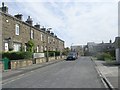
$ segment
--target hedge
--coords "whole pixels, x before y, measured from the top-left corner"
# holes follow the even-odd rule
[[[60,51],[48,51],[48,56],[52,57],[52,56],[56,55],[54,56],[60,56]],[[47,51],[44,51],[45,55],[46,57],[47,55]]]
[[[112,60],[112,56],[110,54],[106,53],[101,53],[97,54],[97,59],[100,60]]]
[[[33,53],[31,52],[3,52],[2,54],[2,58],[5,58],[6,57],[11,60],[15,60],[24,59],[28,59],[32,58]]]

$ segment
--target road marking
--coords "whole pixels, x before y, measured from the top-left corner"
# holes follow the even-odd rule
[[[20,75],[18,76],[20,77],[24,75],[26,74],[22,74]]]
[[[108,89],[108,87],[104,80],[103,79],[102,77],[101,80],[103,83],[106,89],[107,87]]]
[[[30,74],[34,72],[35,71],[31,71],[24,74],[21,74],[12,78],[9,78],[12,80],[8,80],[10,79],[4,80],[2,81],[2,85],[4,85],[15,81],[16,80],[23,78],[24,75],[24,77],[27,76],[32,75]],[[49,64],[57,64],[58,60],[57,62],[51,63]],[[46,70],[45,74],[47,72]],[[48,82],[47,80],[46,82]],[[64,61],[64,60],[63,59],[63,61]],[[60,62],[60,61],[59,60],[59,62]]]
[[[2,81],[2,85],[4,85],[15,81],[19,79],[23,78],[23,76],[28,76],[32,74],[29,72],[28,73],[17,75],[19,76],[13,77],[14,78],[10,80],[6,80]],[[33,70],[33,72],[34,72],[34,71]]]

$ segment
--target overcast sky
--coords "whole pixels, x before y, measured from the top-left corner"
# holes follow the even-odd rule
[[[29,15],[30,15],[34,22],[34,24],[38,23],[42,26],[46,27],[47,28],[51,27],[53,32],[61,39],[65,41],[65,46],[78,45],[84,45],[88,43],[86,42],[92,42],[101,43],[102,41],[107,42],[109,42],[110,38],[113,42],[114,41],[116,36],[118,36],[118,0],[59,0],[44,0],[44,2],[41,0],[31,0],[24,2],[22,2],[26,0],[14,0],[14,2],[13,2],[9,0],[1,0],[0,2],[3,1],[8,1],[4,3],[9,7],[9,13],[13,15],[16,14],[20,13],[23,14],[23,20],[25,21]]]

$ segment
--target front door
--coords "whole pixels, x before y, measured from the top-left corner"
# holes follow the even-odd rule
[[[9,43],[5,42],[5,52],[9,51],[8,50],[8,44]]]

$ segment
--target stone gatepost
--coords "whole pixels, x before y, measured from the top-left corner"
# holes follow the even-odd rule
[[[120,62],[120,37],[116,37],[115,40],[116,53],[116,60],[119,64]]]

